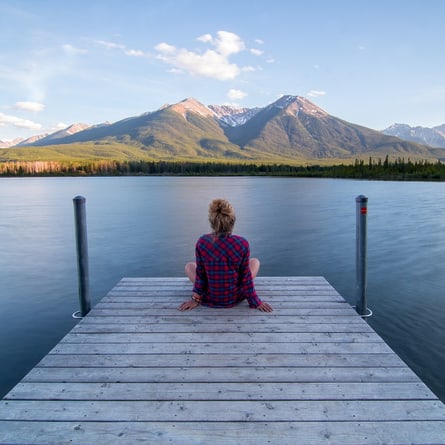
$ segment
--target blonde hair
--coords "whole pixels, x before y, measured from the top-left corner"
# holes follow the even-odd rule
[[[212,229],[215,235],[227,235],[232,233],[236,219],[236,215],[232,206],[227,200],[223,199],[213,199],[209,206],[209,221]]]

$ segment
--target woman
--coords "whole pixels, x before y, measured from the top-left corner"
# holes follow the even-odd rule
[[[211,307],[232,307],[247,298],[250,307],[265,312],[272,312],[271,306],[260,299],[256,292],[253,281],[259,270],[260,264],[257,258],[250,259],[250,249],[248,241],[243,237],[232,234],[236,218],[233,208],[228,201],[221,199],[215,199],[209,205],[209,220],[212,230],[211,234],[201,235],[196,244],[196,262],[188,263],[185,268],[186,273],[190,280],[194,283],[193,292],[190,300],[183,303],[178,309],[182,311],[194,309],[200,304]]]

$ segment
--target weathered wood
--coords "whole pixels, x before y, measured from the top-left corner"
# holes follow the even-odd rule
[[[276,400],[270,401],[231,401],[229,410],[226,401],[89,401],[23,401],[17,400],[12,403],[8,401],[0,401],[0,418],[7,420],[50,421],[77,421],[80,413],[90,421],[102,421],[113,422],[124,421],[155,422],[159,421],[174,422],[235,422],[248,421],[253,422],[270,421],[292,422],[296,420],[317,422],[328,421],[407,421],[412,420],[445,421],[445,411],[440,401],[405,400],[401,401],[388,400],[382,401],[369,400],[365,401],[356,400],[316,401],[309,400],[299,401]]]
[[[94,312],[89,314],[87,318],[81,321],[82,323],[109,324],[107,323],[140,324],[162,324],[189,325],[198,322],[204,324],[220,324],[229,325],[233,323],[255,323],[259,325],[280,323],[287,324],[298,324],[302,323],[315,324],[332,324],[337,322],[341,324],[349,323],[354,324],[360,324],[364,322],[353,313],[347,316],[338,315],[328,316],[309,316],[287,315],[278,315],[274,314],[274,317],[257,312],[253,313],[241,314],[236,312],[232,312],[228,315],[228,310],[224,310],[222,314],[220,309],[219,315],[208,315],[205,311],[200,314],[198,321],[196,316],[187,312],[180,315],[166,316],[159,316],[153,313],[150,317],[137,315],[129,316],[123,316],[118,313],[121,311],[111,311],[112,315],[99,315]]]
[[[443,444],[445,435],[445,407],[391,349],[322,277],[266,277],[255,280],[258,293],[275,308],[269,315],[249,308],[246,303],[232,309],[214,309],[202,307],[184,313],[176,310],[180,303],[190,297],[191,284],[186,278],[123,278],[110,292],[14,389],[0,402],[0,444],[131,444],[135,443],[212,444],[373,444]]]
[[[243,332],[239,333],[233,332],[224,333],[220,332],[216,333],[205,332],[201,333],[165,333],[109,333],[106,335],[98,333],[94,334],[71,333],[61,340],[61,343],[71,343],[75,344],[92,343],[131,343],[129,342],[165,344],[176,343],[275,343],[316,343],[326,342],[330,343],[334,342],[361,343],[369,343],[373,342],[381,343],[380,337],[375,333],[331,333],[327,332],[319,333],[306,333],[300,332],[298,336],[293,333],[259,333]]]
[[[385,384],[369,382],[335,382],[275,383],[224,382],[212,383],[203,382],[195,383],[160,382],[152,383],[94,383],[20,382],[3,400],[35,400],[36,394],[40,395],[39,400],[144,400],[148,401],[177,400],[326,400],[437,400],[425,384],[418,382],[403,382],[399,383],[386,382]]]
[[[173,326],[169,324],[150,323],[146,321],[145,323],[118,323],[118,319],[106,322],[98,323],[96,318],[91,317],[91,319],[85,320],[80,324],[76,325],[71,332],[87,334],[100,333],[148,333],[152,332],[159,333],[203,333],[204,336],[208,333],[239,332],[252,333],[250,332],[263,333],[273,332],[294,333],[369,333],[374,332],[369,325],[362,323],[334,324],[322,323],[317,324],[303,323],[247,323],[241,324],[237,323],[233,323],[229,325],[221,323],[205,323],[178,324]]]
[[[51,353],[64,354],[123,354],[127,353],[132,354],[160,353],[179,354],[219,354],[236,353],[241,355],[246,353],[261,354],[269,354],[278,353],[289,354],[293,353],[300,354],[363,354],[365,349],[367,354],[382,353],[391,353],[391,349],[385,343],[369,343],[365,346],[361,343],[280,343],[279,345],[275,343],[244,343],[246,344],[234,343],[228,344],[204,342],[196,343],[173,343],[169,344],[143,343],[136,342],[127,344],[111,343],[94,343],[90,344],[80,343],[76,344],[64,343],[60,343],[54,347]]]
[[[418,378],[411,370],[405,367],[378,368],[366,367],[361,368],[339,367],[328,367],[324,368],[316,367],[233,367],[229,369],[225,367],[190,367],[184,366],[180,367],[115,368],[35,368],[24,377],[23,382],[63,382],[67,381],[76,382],[155,382],[159,381],[170,382],[302,382],[417,382]]]
[[[73,367],[77,368],[86,367],[182,367],[216,367],[263,366],[312,367],[406,367],[401,359],[392,353],[380,354],[303,354],[294,353],[284,354],[243,354],[242,358],[239,354],[216,354],[212,353],[200,354],[173,354],[161,353],[123,354],[79,354],[75,355],[57,354],[48,354],[37,366],[42,367],[57,367],[62,368]]]
[[[308,317],[313,316],[332,316],[336,317],[341,316],[357,317],[355,311],[348,306],[334,308],[300,308],[296,309],[292,308],[282,309],[286,316],[304,316]],[[122,309],[118,309],[120,317],[131,317],[136,316],[149,317],[153,314],[154,310],[150,309],[135,307],[129,307]],[[248,316],[253,318],[259,316],[263,317],[265,315],[260,315],[259,311],[255,311],[247,307],[239,307],[237,315],[230,315],[236,317],[244,317]],[[227,314],[222,314],[220,309],[213,309],[200,307],[193,310],[197,314],[204,313],[208,317],[210,313],[214,317],[224,316]],[[178,311],[176,307],[164,308],[156,308],[156,316],[178,316]],[[96,309],[92,310],[95,316],[115,316],[117,310],[110,307],[103,309]]]
[[[347,422],[268,422],[252,422],[248,420],[241,422],[91,422],[85,419],[73,422],[39,422],[5,421],[0,423],[0,438],[7,444],[26,444],[46,445],[51,444],[66,445],[104,444],[111,445],[134,444],[200,444],[223,445],[232,444],[255,445],[262,444],[266,439],[268,443],[280,445],[320,445],[395,444],[443,444],[445,422],[439,421]]]

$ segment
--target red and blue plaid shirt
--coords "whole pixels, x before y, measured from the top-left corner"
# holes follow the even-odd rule
[[[250,268],[250,249],[248,241],[241,236],[235,235],[216,236],[212,234],[207,234],[200,237],[196,244],[196,278],[193,292],[200,296],[201,304],[212,307],[232,307],[246,298],[250,307],[255,308],[260,305],[261,301],[255,290]]]

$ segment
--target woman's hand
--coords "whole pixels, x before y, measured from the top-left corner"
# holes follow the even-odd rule
[[[272,312],[273,310],[271,306],[268,303],[262,302],[256,309],[263,312]]]
[[[178,309],[181,311],[191,310],[199,306],[199,303],[192,299],[181,304]]]

